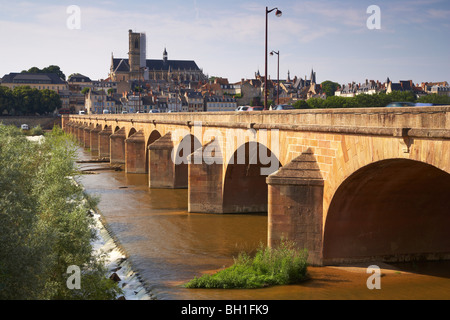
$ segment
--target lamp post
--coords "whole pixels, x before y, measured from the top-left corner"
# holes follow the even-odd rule
[[[278,58],[277,71],[277,105],[279,105],[279,87],[280,89],[279,80],[279,68],[280,56],[279,51],[277,52],[278,51],[273,51],[269,54],[272,55],[277,54]]]
[[[267,110],[267,94],[268,96],[267,87],[267,68],[268,62],[267,64],[268,48],[268,14],[273,11],[276,10],[275,14],[276,14],[277,17],[281,17],[282,13],[278,8],[274,8],[270,10],[266,6],[266,11],[265,32],[265,66],[264,87],[264,110]]]

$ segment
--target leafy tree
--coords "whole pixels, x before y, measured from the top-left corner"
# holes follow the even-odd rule
[[[428,95],[420,97],[417,101],[417,102],[424,103],[429,103],[446,105],[450,105],[450,96],[440,95],[434,94],[430,94],[432,95]]]
[[[293,104],[293,107],[296,109],[308,109],[310,108],[307,102],[303,100],[299,100],[297,101]]]
[[[387,95],[391,98],[391,102],[399,101],[400,102],[416,102],[416,98],[415,94],[411,91],[393,91]]]
[[[75,146],[60,129],[56,129],[45,137],[44,142],[39,144],[28,141],[16,127],[0,126],[0,203],[0,299],[97,299],[114,299],[121,291],[116,284],[107,278],[102,260],[92,253],[91,241],[95,239],[92,219],[88,213],[95,206],[95,202],[86,195],[81,187],[74,182],[75,170],[74,160]],[[82,271],[81,278],[82,290],[70,290],[67,286],[67,268],[72,265],[79,266]]]
[[[342,97],[332,95],[334,96],[328,96],[326,100],[324,102],[323,100],[322,106],[326,108],[341,108],[346,107],[347,98]]]
[[[0,86],[0,115],[7,111],[9,115],[13,107],[14,102],[11,90],[8,87]]]
[[[11,90],[5,87],[0,87],[0,113],[8,112],[8,114],[21,115],[30,115],[51,113],[62,107],[62,102],[59,95],[55,92],[47,89],[41,90],[27,86],[20,86]]]
[[[321,98],[311,98],[307,100],[307,104],[312,108],[322,108],[325,100]]]
[[[335,94],[335,92],[339,86],[339,84],[338,83],[328,80],[321,83],[323,91],[325,92],[327,97],[334,96]]]
[[[53,73],[58,75],[62,80],[66,80],[66,76],[65,75],[62,71],[59,66],[53,65],[51,65],[42,69],[41,69],[37,67],[32,67],[28,70],[23,70],[22,73]]]
[[[40,111],[39,113],[51,113],[58,109],[62,107],[62,102],[58,93],[48,89],[43,89],[45,90],[41,90]]]

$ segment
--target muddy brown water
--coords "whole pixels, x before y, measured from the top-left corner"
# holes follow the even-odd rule
[[[242,251],[252,252],[267,241],[267,215],[224,215],[187,213],[188,190],[148,189],[148,175],[138,174],[127,174],[123,171],[103,170],[109,164],[93,163],[81,163],[77,165],[82,169],[92,169],[93,174],[82,175],[79,179],[88,193],[99,198],[99,209],[109,227],[129,256],[134,268],[141,276],[157,299],[172,300],[348,300],[398,299],[402,300],[419,299],[450,299],[450,262],[409,263],[390,265],[379,265],[382,269],[381,288],[369,290],[366,284],[369,275],[365,271],[369,264],[351,268],[335,267],[309,267],[310,280],[298,285],[280,286],[253,290],[239,289],[222,290],[214,289],[188,289],[183,287],[184,283],[196,276],[217,271],[232,264],[234,258]],[[84,150],[79,149],[79,160],[88,160],[92,157]]]

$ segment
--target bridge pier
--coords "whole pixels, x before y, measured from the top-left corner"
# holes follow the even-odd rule
[[[223,202],[223,192],[222,188],[223,184],[223,164],[216,161],[218,159],[222,159],[222,155],[216,141],[212,141],[189,156],[189,177],[188,200],[188,212],[205,213],[224,213]],[[205,150],[209,146],[214,147],[214,150],[219,151],[214,154],[205,153]]]
[[[174,146],[172,139],[172,135],[170,132],[157,140],[148,147],[149,157],[148,161],[149,185],[150,188],[176,188],[175,177],[175,165],[172,159],[172,153]]]
[[[126,147],[125,158],[125,169],[126,173],[139,173],[143,174],[147,173],[146,152],[145,146],[146,144],[144,133],[142,130],[140,130],[125,140]]]
[[[90,148],[91,152],[98,155],[99,145],[99,134],[101,130],[101,127],[97,126],[91,130],[90,133]]]
[[[126,135],[125,128],[121,128],[110,136],[110,163],[113,164],[125,164],[125,145]]]
[[[71,132],[72,126],[72,122],[68,121],[70,122],[65,123],[65,126],[63,127],[62,128],[65,133],[70,134]]]
[[[111,145],[110,137],[112,134],[112,128],[110,127],[105,127],[105,129],[99,132],[98,137],[98,146],[99,158],[103,158],[110,159],[110,143]]]
[[[75,127],[75,135],[79,143],[82,144],[84,140],[83,132],[84,124],[80,124]]]
[[[90,133],[93,128],[92,129],[92,125],[86,125],[83,129],[83,142],[84,148],[90,149]]]
[[[322,232],[323,210],[323,195],[324,181],[321,175],[320,170],[312,151],[309,149],[294,160],[267,178],[268,188],[268,242],[269,246],[276,246],[283,239],[293,241],[297,244],[299,248],[304,248],[308,250],[308,263],[315,265],[323,265],[323,247]]]

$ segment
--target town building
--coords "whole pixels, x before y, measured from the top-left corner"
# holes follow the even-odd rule
[[[185,97],[187,104],[187,112],[201,112],[205,111],[204,102],[203,96],[202,96],[201,92],[193,91],[186,91],[185,93]]]
[[[235,111],[237,107],[237,104],[236,99],[230,96],[218,96],[212,95],[210,96],[205,96],[204,100],[205,102],[205,109],[207,112],[224,111]]]
[[[443,95],[450,96],[450,88],[447,84],[447,86],[441,85],[435,85],[431,87],[430,93],[432,94]]]
[[[121,106],[119,101],[115,96],[109,95],[103,90],[98,91],[91,89],[86,96],[85,103],[85,107],[87,114],[93,114],[114,113],[118,113]]]

